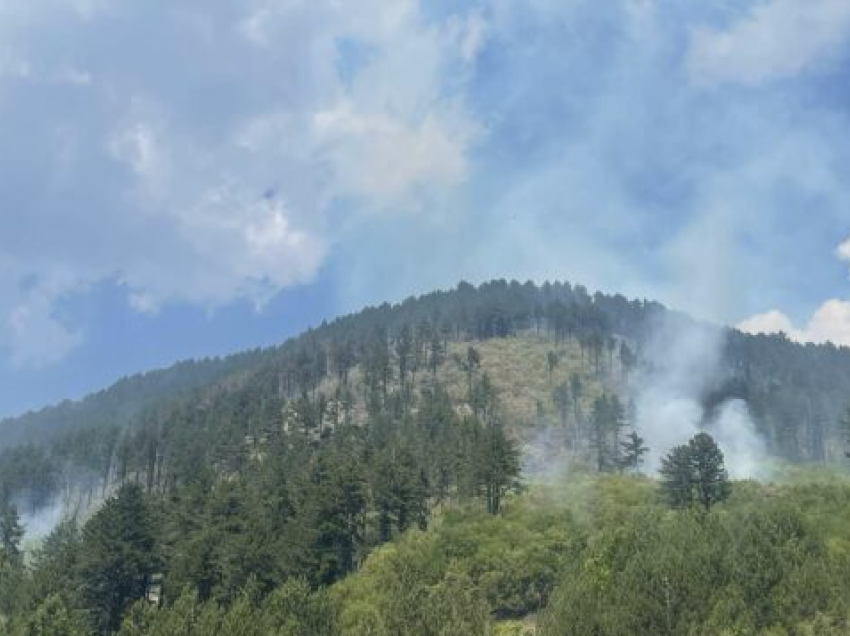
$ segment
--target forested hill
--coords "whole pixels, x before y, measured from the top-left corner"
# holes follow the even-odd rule
[[[68,430],[92,427],[98,428],[114,426],[123,427],[135,421],[146,407],[167,402],[196,389],[211,385],[223,379],[255,367],[269,353],[257,350],[220,358],[210,358],[179,362],[168,368],[122,378],[110,387],[89,395],[78,401],[66,400],[59,404],[0,421],[0,449],[27,443],[46,443]]]
[[[178,476],[178,463],[189,461],[182,444],[202,445],[203,461],[234,471],[245,457],[245,447],[280,429],[298,428],[320,438],[344,421],[361,425],[380,412],[400,421],[416,412],[424,392],[445,389],[454,409],[476,409],[476,385],[484,378],[498,396],[505,425],[516,439],[545,426],[558,426],[575,439],[586,432],[597,397],[618,398],[626,428],[639,383],[677,343],[669,329],[711,329],[657,303],[597,293],[566,283],[524,284],[497,280],[475,287],[467,283],[391,305],[385,304],[334,320],[275,347],[223,358],[181,363],[166,370],[131,377],[81,401],[67,403],[0,423],[0,487],[6,492],[25,493],[32,504],[45,503],[70,482],[88,481],[88,490],[105,491],[131,474],[154,487]],[[770,453],[796,461],[822,461],[842,456],[844,437],[841,420],[850,399],[850,351],[830,346],[799,346],[783,336],[751,336],[717,328],[721,360],[700,392],[707,410],[729,398],[746,399]]]
[[[842,417],[850,392],[850,352],[830,346],[797,346],[783,337],[753,337],[697,322],[655,303],[589,293],[581,286],[493,281],[372,308],[335,320],[268,350],[192,363],[128,379],[95,396],[2,423],[0,461],[0,627],[10,634],[53,633],[76,634],[294,634],[301,635],[488,634],[493,620],[522,635],[537,618],[541,634],[720,633],[733,615],[734,633],[762,633],[746,626],[813,624],[814,631],[768,633],[847,633],[819,631],[820,611],[844,611],[845,578],[847,557],[846,487],[816,491],[834,541],[815,533],[793,508],[776,507],[774,499],[813,502],[811,490],[778,490],[775,485],[736,484],[727,515],[692,511],[679,481],[670,487],[681,514],[671,516],[660,507],[653,481],[638,475],[646,448],[656,446],[639,406],[648,386],[662,386],[673,401],[679,389],[698,402],[706,427],[729,400],[746,400],[767,451],[793,461],[818,462],[842,456]],[[721,455],[710,436],[703,433],[670,451],[690,477],[695,455],[717,457],[718,501],[729,496]],[[22,551],[23,529],[47,511],[61,511],[64,519],[28,558]],[[757,574],[765,563],[777,564],[768,578]],[[566,486],[556,473],[567,464],[571,472]]]

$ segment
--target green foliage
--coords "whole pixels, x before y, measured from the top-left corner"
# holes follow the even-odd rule
[[[79,613],[71,609],[56,595],[50,595],[37,605],[32,612],[16,621],[9,629],[10,636],[86,636],[91,633],[84,619]]]
[[[123,486],[114,498],[108,500],[84,528],[79,557],[80,585],[81,596],[89,611],[94,625],[99,633],[109,633],[120,625],[123,613],[132,602],[144,596],[150,576],[156,571],[157,559],[155,552],[155,532],[148,504],[140,487],[134,484]]]
[[[634,430],[626,436],[626,440],[621,443],[621,454],[619,462],[619,467],[624,470],[629,471],[638,471],[643,462],[643,457],[650,449],[644,445],[645,440]]]
[[[424,535],[416,532],[407,535],[404,539],[373,554],[360,572],[338,585],[334,591],[337,601],[341,606],[339,633],[343,636],[394,636],[398,634],[415,634],[425,636],[459,636],[464,635],[483,636],[490,633],[490,623],[487,605],[481,593],[466,573],[450,567],[441,562],[435,548]]]
[[[720,515],[685,513],[672,515],[659,511],[644,511],[622,526],[606,528],[590,542],[586,555],[566,567],[563,582],[541,620],[542,635],[652,633],[661,636],[668,634],[737,634],[768,633],[768,629],[791,629],[799,622],[810,620],[817,614],[843,608],[846,558],[839,563],[829,552],[824,539],[792,505],[767,502],[752,510]]]
[[[662,461],[661,474],[661,491],[668,504],[674,508],[686,508],[696,503],[702,506],[707,512],[713,505],[730,497],[731,487],[724,465],[723,454],[711,436],[703,432],[694,436],[687,445],[675,447]]]

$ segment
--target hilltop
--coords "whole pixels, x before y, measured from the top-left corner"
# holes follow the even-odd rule
[[[714,356],[718,359],[693,390],[708,419],[717,406],[731,399],[745,400],[769,454],[794,462],[835,461],[843,456],[844,418],[850,384],[850,351],[841,348],[794,344],[783,336],[754,336],[697,322],[654,302],[588,292],[584,287],[567,283],[523,284],[498,280],[476,287],[462,282],[457,288],[375,307],[324,324],[278,346],[219,359],[183,362],[168,369],[127,378],[78,402],[67,402],[0,423],[0,491],[11,498],[23,496],[32,507],[46,504],[64,489],[66,500],[105,492],[130,474],[149,482],[165,479],[191,426],[207,460],[219,465],[237,465],[246,448],[277,430],[299,427],[321,437],[342,421],[363,425],[377,409],[404,420],[405,413],[416,414],[421,394],[444,389],[459,416],[473,409],[472,384],[485,377],[498,396],[499,416],[512,436],[523,444],[543,430],[553,431],[560,447],[587,428],[596,400],[604,395],[618,398],[624,429],[635,425],[635,398],[681,343],[681,332],[711,331],[716,351],[691,352],[691,356]],[[688,360],[684,368],[688,372],[702,360]],[[466,360],[471,349],[478,360]]]

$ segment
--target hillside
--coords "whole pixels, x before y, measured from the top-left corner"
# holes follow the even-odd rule
[[[287,417],[307,418],[306,426],[321,432],[335,418],[363,423],[368,417],[371,399],[391,400],[408,394],[414,404],[419,393],[438,385],[449,393],[456,408],[469,408],[470,375],[462,368],[470,345],[479,353],[480,365],[471,375],[489,377],[499,396],[501,418],[518,439],[529,439],[535,430],[557,424],[576,428],[588,419],[595,399],[604,393],[616,396],[632,420],[641,417],[634,404],[659,375],[695,376],[684,391],[704,409],[706,419],[728,399],[745,399],[768,454],[793,461],[841,461],[845,436],[843,422],[850,384],[850,351],[830,346],[796,345],[783,336],[753,336],[703,325],[654,303],[589,293],[581,286],[494,281],[476,288],[463,282],[457,288],[368,309],[318,327],[275,348],[218,359],[184,362],[166,370],[125,379],[79,402],[71,402],[0,422],[0,492],[29,494],[32,504],[42,504],[83,473],[90,489],[108,490],[120,474],[147,472],[143,438],[154,436],[157,446],[167,447],[172,436],[179,436],[185,414],[224,410],[231,414],[223,421],[204,420],[207,452],[229,453],[249,435],[258,438],[284,423]],[[710,330],[712,344],[694,351],[687,334]],[[153,471],[162,472],[171,453],[158,452]],[[548,356],[556,356],[550,377]]]
[[[683,625],[699,624],[710,635],[722,624],[749,633],[747,626],[817,629],[820,611],[840,618],[841,575],[823,565],[846,557],[840,505],[849,495],[842,476],[824,484],[788,484],[785,475],[794,463],[821,464],[842,457],[850,369],[850,351],[793,344],[783,337],[753,337],[698,322],[658,304],[596,294],[578,286],[494,281],[373,308],[330,322],[274,348],[225,359],[194,362],[123,381],[94,396],[1,424],[0,472],[0,615],[22,634],[38,612],[64,622],[62,634],[175,633],[176,626],[206,615],[186,634],[231,634],[237,625],[272,634],[284,616],[292,634],[487,634],[682,633]],[[767,463],[784,467],[771,485],[739,484],[718,494],[716,510],[694,510],[672,498],[675,516],[661,502],[654,479],[640,476],[644,463],[651,474],[662,456],[701,429],[716,435],[733,476]],[[781,557],[793,555],[771,578],[772,594],[792,599],[803,577],[815,577],[822,595],[797,601],[793,610],[747,609],[767,585],[740,575],[741,563]],[[673,586],[684,595],[664,611],[654,605],[673,572],[696,572],[703,556],[718,564],[717,582],[689,575]],[[22,523],[36,526],[40,513],[66,518],[26,560],[21,550]],[[636,551],[646,559],[651,585],[621,557]],[[742,554],[737,536],[748,533],[764,554]],[[610,624],[596,623],[601,599],[610,604]],[[627,598],[618,596],[618,586],[635,592]],[[710,604],[704,590],[718,592]]]

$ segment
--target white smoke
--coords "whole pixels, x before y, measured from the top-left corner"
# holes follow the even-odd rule
[[[41,540],[48,536],[65,517],[65,510],[61,503],[57,501],[49,506],[33,511],[24,511],[19,518],[25,534],[23,539],[28,542]]]
[[[737,398],[726,402],[721,407],[718,415],[709,430],[722,449],[730,476],[735,479],[766,479],[769,475],[766,462],[767,452],[764,442],[757,433],[746,402]]]
[[[757,432],[745,401],[738,399],[731,399],[723,403],[712,413],[707,413],[700,398],[718,377],[724,334],[720,328],[693,322],[673,314],[665,317],[655,330],[644,354],[647,367],[639,377],[636,403],[637,427],[650,449],[645,468],[650,472],[656,472],[660,467],[662,458],[675,446],[685,443],[698,432],[705,430],[714,437],[724,454],[727,470],[734,479],[765,478],[766,449]]]

